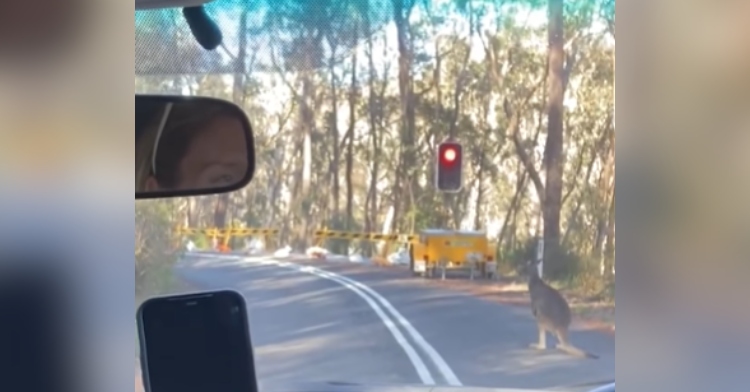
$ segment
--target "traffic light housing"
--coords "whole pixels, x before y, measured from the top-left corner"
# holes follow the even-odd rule
[[[438,147],[436,163],[436,176],[435,180],[437,189],[442,192],[459,192],[462,187],[462,163],[463,159],[462,152],[462,145],[456,142],[443,142]]]

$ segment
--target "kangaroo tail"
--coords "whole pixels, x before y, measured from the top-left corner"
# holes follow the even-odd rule
[[[558,349],[571,355],[582,358],[599,359],[599,356],[585,351],[578,348],[569,344],[563,344],[558,346]]]

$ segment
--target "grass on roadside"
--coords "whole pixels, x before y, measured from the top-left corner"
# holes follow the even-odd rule
[[[147,264],[145,271],[139,272],[137,276],[137,283],[135,297],[137,306],[147,299],[154,296],[165,295],[174,292],[180,288],[181,283],[174,273],[174,267],[180,255],[175,254],[164,254]]]
[[[173,268],[177,259],[177,255],[163,255],[149,264],[145,271],[136,271],[136,280],[135,307],[136,311],[144,301],[151,297],[168,294],[176,290],[179,282],[174,275]],[[140,351],[136,324],[136,332],[135,351],[137,357]]]

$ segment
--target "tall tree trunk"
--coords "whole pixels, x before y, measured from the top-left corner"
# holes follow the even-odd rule
[[[603,254],[604,243],[607,236],[609,216],[609,206],[611,202],[611,192],[614,186],[614,184],[615,146],[614,133],[608,118],[601,144],[607,150],[602,155],[600,162],[602,167],[597,180],[597,184],[598,198],[597,203],[598,209],[596,210],[597,216],[597,235],[592,254],[596,257],[601,257]]]
[[[244,90],[245,83],[244,78],[246,71],[247,43],[247,26],[248,10],[244,9],[240,17],[240,21],[238,29],[238,52],[233,65],[233,89],[232,94],[233,100],[237,105],[242,105],[245,97]],[[222,228],[226,226],[228,212],[230,201],[230,194],[226,193],[217,197],[214,213],[213,222],[215,227]]]
[[[606,275],[614,274],[615,268],[615,218],[615,188],[613,185],[607,229],[607,238],[605,248],[605,260],[603,273]]]
[[[369,181],[366,207],[365,214],[365,231],[370,232],[376,232],[378,224],[378,200],[377,187],[379,172],[379,157],[375,154],[378,150],[379,146],[378,135],[379,130],[378,123],[378,102],[376,92],[376,87],[377,73],[375,68],[374,55],[373,35],[370,18],[370,13],[367,11],[365,19],[365,27],[368,67],[368,116],[370,139],[370,149],[372,153],[371,160],[371,173]],[[371,243],[367,243],[365,250],[367,255],[371,257],[373,248]]]
[[[462,109],[461,105],[468,65],[470,62],[471,49],[467,49],[462,61],[462,67],[457,74],[452,99],[452,110],[449,128],[449,139],[458,139],[458,124]],[[461,220],[460,213],[460,206],[466,206],[466,200],[461,200],[468,198],[468,192],[466,197],[462,194],[443,193],[446,205],[450,206],[451,212],[454,217],[455,228],[460,229]],[[470,35],[472,31],[470,28]]]
[[[354,197],[353,184],[354,136],[356,121],[356,110],[358,103],[358,96],[357,73],[358,62],[357,51],[353,50],[352,61],[351,82],[349,96],[349,124],[347,132],[346,165],[346,184],[347,188],[346,211],[347,218],[346,223],[346,230],[352,230],[354,225],[353,208]],[[354,42],[358,41],[358,26],[354,27]]]
[[[329,68],[331,81],[331,103],[332,109],[330,129],[333,148],[333,158],[330,167],[330,174],[332,183],[333,209],[333,215],[337,221],[340,217],[340,183],[339,172],[341,156],[339,141],[338,116],[338,92],[337,79],[335,71],[335,65],[336,51],[335,44],[332,38],[329,42],[331,47],[331,51]]]
[[[549,43],[548,106],[548,131],[544,154],[545,178],[545,192],[543,213],[544,227],[544,252],[545,270],[552,275],[557,275],[567,266],[561,265],[562,258],[558,257],[560,240],[560,222],[564,161],[563,149],[564,135],[563,103],[564,99],[565,67],[563,12],[563,0],[548,0],[549,18],[548,39]]]
[[[410,197],[417,183],[416,176],[411,175],[416,163],[415,158],[415,112],[411,71],[412,65],[412,50],[409,18],[413,5],[410,0],[393,0],[394,20],[396,26],[399,55],[399,89],[401,105],[400,150],[399,161],[394,190],[394,214],[393,225],[395,229],[404,214],[408,214],[411,208]]]
[[[317,52],[317,46],[321,43],[312,31],[308,31],[304,41],[305,49],[301,68],[302,80],[302,87],[299,128],[299,150],[301,154],[300,167],[301,176],[299,190],[295,195],[296,212],[301,218],[301,225],[295,225],[297,228],[293,242],[295,246],[307,247],[307,239],[313,217],[309,212],[310,202],[310,187],[312,172],[312,134],[315,128],[314,102],[315,94],[315,84],[313,80],[313,73],[315,65],[315,56]]]
[[[480,155],[480,163],[477,169],[477,182],[476,205],[475,203],[476,212],[474,216],[474,230],[480,230],[484,225],[482,220],[483,216],[482,212],[483,212],[484,197],[485,191],[484,185],[485,167],[484,163],[485,159],[484,152],[483,150]]]
[[[188,198],[187,218],[185,223],[187,227],[195,228],[198,224],[197,219],[197,202],[195,198]]]
[[[498,236],[498,246],[502,246],[504,240],[506,235],[512,227],[513,217],[517,212],[521,204],[523,198],[523,194],[528,186],[528,180],[529,176],[527,171],[521,166],[520,172],[517,178],[515,190],[509,206],[506,211],[502,226]]]
[[[216,228],[224,228],[226,225],[228,207],[229,195],[226,193],[217,196],[214,210],[213,223]]]
[[[377,127],[376,104],[375,82],[377,77],[374,62],[373,43],[370,18],[368,11],[365,21],[365,26],[367,38],[368,73],[368,113],[370,137],[372,156],[371,160],[372,164],[370,182],[368,190],[368,204],[366,214],[366,230],[371,233],[377,225],[377,192],[378,158],[374,155],[377,150]]]

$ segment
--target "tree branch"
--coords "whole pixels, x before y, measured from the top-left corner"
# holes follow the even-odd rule
[[[544,83],[549,71],[545,71],[543,75],[521,102],[516,110],[512,109],[510,103],[507,98],[504,99],[503,106],[505,114],[509,119],[509,123],[508,128],[517,153],[522,163],[529,174],[537,192],[542,205],[544,201],[545,189],[544,184],[534,164],[533,160],[529,155],[525,149],[519,135],[520,123],[520,114],[528,105],[528,103],[533,96]]]

